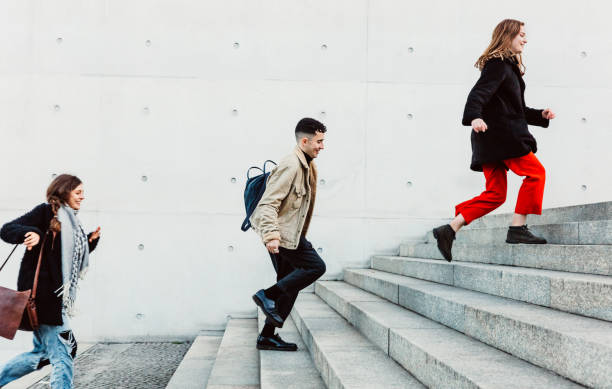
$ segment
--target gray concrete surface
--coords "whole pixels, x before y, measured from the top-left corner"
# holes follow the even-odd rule
[[[507,266],[447,261],[402,257],[375,256],[372,260],[372,268],[387,272],[459,287],[557,309],[586,316],[612,321],[612,277]]]
[[[612,244],[612,220],[599,220],[593,221],[572,222],[557,224],[529,225],[529,229],[535,234],[546,239],[549,244],[575,245],[580,244]],[[463,228],[456,235],[456,242],[467,244],[500,244],[505,242],[508,229],[508,225],[502,227],[480,228]],[[426,236],[426,241],[434,244],[435,240],[431,229]]]
[[[298,351],[294,352],[285,352],[265,350],[259,350],[260,362],[260,373],[261,389],[325,389],[326,387],[306,347],[303,342],[299,333],[291,317],[288,317],[283,326],[283,328],[276,331],[283,340],[298,344]],[[258,322],[260,331],[262,330],[265,320],[265,315],[259,310]]]
[[[257,330],[257,319],[229,319],[216,359],[208,380],[207,389],[253,389],[260,388],[260,377],[259,354],[256,348]]]
[[[302,336],[325,383],[329,389],[348,388],[378,389],[423,388],[425,387],[375,345],[369,341],[352,326],[317,296],[310,294],[301,294],[291,314]]]
[[[587,386],[606,387],[612,380],[612,323],[604,321],[575,315],[504,298],[370,269],[345,270],[346,282],[380,296],[386,296],[389,289],[395,287],[397,291],[397,299],[391,301],[494,347]]]
[[[203,333],[197,336],[166,387],[166,389],[205,389],[214,364],[223,335],[222,331],[215,333]]]
[[[582,387],[547,370],[528,363],[406,309],[343,282],[323,281],[316,284],[316,294],[343,316],[371,341],[393,358],[424,384],[431,388],[477,388],[481,389],[540,388],[574,388]]]
[[[612,275],[612,245],[525,245],[519,244],[513,245],[504,243],[496,245],[469,245],[455,242],[452,249],[453,261],[486,263],[525,267],[569,272],[602,275]],[[430,259],[443,259],[436,244],[420,243],[408,243],[400,245],[400,256]]]

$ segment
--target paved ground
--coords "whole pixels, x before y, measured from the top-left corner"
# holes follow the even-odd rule
[[[190,346],[189,342],[183,343],[138,343],[116,344],[97,344],[76,359],[75,367],[74,389],[148,389],[165,388]],[[40,382],[30,387],[29,389],[49,389],[48,376]]]

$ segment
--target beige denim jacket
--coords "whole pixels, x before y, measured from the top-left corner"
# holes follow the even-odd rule
[[[301,149],[296,146],[294,152],[282,159],[278,166],[273,170],[268,179],[265,191],[250,219],[253,228],[261,237],[264,244],[275,239],[280,240],[280,246],[289,249],[296,249],[299,243],[301,235],[306,235],[312,217],[316,194],[317,172],[315,164],[311,162],[309,167]]]

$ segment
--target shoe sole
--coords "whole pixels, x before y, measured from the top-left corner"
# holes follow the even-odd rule
[[[293,352],[298,351],[298,348],[292,349],[294,348],[278,348],[271,346],[263,346],[257,345],[257,349],[260,350],[279,351]]]
[[[439,238],[438,233],[435,229],[431,232],[433,232],[434,238],[435,238],[437,242],[437,246],[444,259],[451,263],[452,260],[452,253],[450,259],[446,258],[442,252],[442,251],[439,246]]]
[[[255,295],[253,295],[252,298],[256,305],[260,307],[262,311],[265,315],[272,323],[275,327],[280,328],[283,326],[283,322],[280,322],[272,317],[271,316],[263,306],[263,302]]]
[[[511,244],[547,244],[547,242],[532,242],[532,243],[516,241],[512,241],[506,240],[506,243]]]

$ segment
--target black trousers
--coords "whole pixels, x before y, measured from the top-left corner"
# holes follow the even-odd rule
[[[326,265],[311,244],[305,237],[301,237],[298,247],[294,250],[292,250],[280,247],[278,254],[270,254],[271,260],[277,275],[277,285],[283,292],[276,302],[278,311],[283,320],[287,318],[291,311],[298,295],[299,291],[305,288],[313,283],[325,273],[326,269]],[[266,324],[271,324],[267,319]]]

